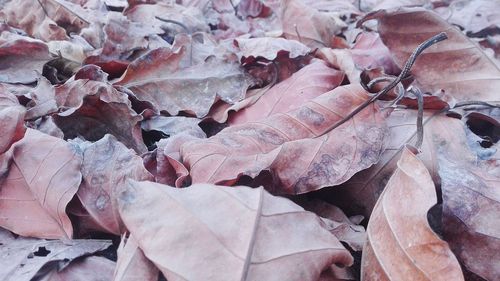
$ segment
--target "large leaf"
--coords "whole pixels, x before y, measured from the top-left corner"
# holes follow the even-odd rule
[[[17,40],[4,42],[0,46],[0,82],[15,83],[23,83],[28,84],[36,81],[39,75],[42,73],[43,65],[53,58],[50,55],[46,44],[37,40],[27,40],[19,39]]]
[[[427,169],[410,148],[406,147],[403,151],[396,170],[388,182],[373,211],[367,230],[367,240],[363,252],[361,274],[363,280],[424,280],[464,280],[459,264],[446,242],[440,239],[432,230],[427,221],[427,212],[437,201],[434,185]]]
[[[70,220],[65,211],[67,205],[77,191],[82,177],[80,170],[81,162],[81,153],[75,147],[60,139],[44,134],[32,129],[28,129],[23,139],[14,145],[11,152],[3,156],[2,162],[11,161],[9,169],[0,187],[0,225],[20,235],[44,238],[72,238],[73,228]]]
[[[51,240],[36,239],[20,237],[15,237],[9,232],[0,228],[0,268],[0,279],[7,281],[28,281],[35,277],[44,266],[44,270],[55,269],[62,269],[70,264],[68,269],[72,267],[71,261],[79,257],[87,255],[104,250],[112,245],[111,241],[105,240],[73,240],[69,241]]]
[[[168,280],[295,280],[299,281],[317,280],[322,271],[334,263],[350,265],[353,261],[351,256],[338,240],[323,227],[320,218],[296,205],[287,199],[272,196],[262,188],[254,189],[247,187],[232,188],[205,184],[196,185],[183,189],[178,189],[156,183],[129,181],[129,185],[120,197],[120,214],[131,234],[138,239],[138,244],[145,254],[162,272]]]
[[[432,93],[443,90],[460,101],[465,100],[500,101],[497,91],[500,86],[500,70],[481,49],[458,30],[446,22],[433,12],[419,8],[401,8],[394,12],[380,11],[368,18],[378,18],[378,27],[379,33],[384,43],[391,51],[397,64],[402,67],[413,50],[422,42],[440,32],[446,32],[448,39],[426,50],[418,59],[412,69],[412,73],[420,84],[425,88],[422,89]]]
[[[127,178],[131,178],[137,180],[153,180],[152,175],[145,169],[142,159],[111,135],[108,134],[98,141],[87,146],[84,151],[83,158],[82,171],[83,181],[77,193],[79,199],[86,210],[96,222],[99,225],[107,232],[117,234],[123,233],[125,229],[118,213],[116,198]]]
[[[122,78],[116,84],[129,88],[139,100],[148,101],[156,105],[159,109],[176,116],[181,110],[193,113],[198,117],[202,117],[207,114],[212,104],[219,98],[228,103],[233,103],[243,99],[245,93],[251,82],[249,78],[238,64],[224,61],[212,60],[185,68],[179,69],[179,63],[185,55],[185,47],[181,47],[178,51],[167,48],[160,48],[147,53],[130,64]]]
[[[486,148],[479,145],[482,140],[463,125],[462,121],[457,119],[447,123],[447,129],[455,133],[455,138],[453,142],[449,142],[441,136],[435,136],[434,140],[437,147],[439,163],[439,175],[441,179],[441,186],[443,197],[443,231],[444,237],[450,244],[451,248],[465,268],[487,280],[497,280],[500,275],[500,269],[497,262],[500,258],[500,219],[498,215],[500,211],[500,172],[498,163],[500,158],[499,144]],[[495,130],[499,131],[500,126],[497,122]]]
[[[235,39],[235,43],[240,50],[242,59],[249,58],[258,58],[260,57],[269,60],[274,60],[277,56],[285,54],[290,58],[295,58],[299,56],[303,56],[311,52],[311,49],[299,42],[294,40],[289,40],[282,38],[274,38],[265,37],[261,38],[239,38]]]
[[[340,85],[344,77],[343,72],[327,67],[325,63],[321,61],[315,61],[300,70],[287,79],[274,86],[269,90],[252,105],[230,116],[228,123],[232,125],[261,120],[273,114],[287,112],[302,105],[306,102]]]
[[[384,117],[376,105],[372,104],[349,120],[332,131],[329,129],[368,99],[369,95],[358,85],[347,85],[326,93],[289,112],[272,115],[263,120],[229,127],[209,139],[188,142],[181,146],[181,158],[190,171],[193,183],[203,182],[232,184],[243,174],[254,178],[262,171],[271,171],[274,181],[269,183],[274,192],[293,194],[309,192],[326,186],[337,185],[349,179],[356,172],[367,168],[378,161],[383,149],[383,145],[387,132]]]

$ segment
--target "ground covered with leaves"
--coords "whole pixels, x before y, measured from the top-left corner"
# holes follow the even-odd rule
[[[330,280],[500,280],[500,2],[496,0],[239,0],[1,0],[0,21],[0,280],[126,281],[187,280],[323,281]]]

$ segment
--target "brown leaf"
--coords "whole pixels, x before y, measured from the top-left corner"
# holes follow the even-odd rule
[[[125,93],[119,91],[107,83],[84,79],[80,80],[70,80],[63,85],[56,88],[56,101],[61,111],[58,115],[54,116],[55,122],[64,133],[66,138],[73,138],[81,136],[90,141],[96,141],[104,137],[108,132],[112,134],[129,148],[133,149],[139,153],[145,152],[147,150],[143,142],[140,126],[142,116],[136,113],[132,110],[130,101]]]
[[[194,185],[184,189],[177,189],[155,183],[129,181],[129,185],[120,197],[120,213],[127,227],[138,240],[138,244],[145,254],[162,272],[168,280],[317,280],[321,272],[332,264],[350,265],[353,261],[351,256],[334,236],[324,229],[319,218],[313,213],[307,212],[287,199],[274,197],[261,188],[257,189],[246,187],[231,188],[204,184]],[[147,221],[153,214],[157,219]]]
[[[157,281],[158,279],[159,271],[153,263],[147,259],[143,252],[139,247],[136,239],[131,234],[127,239],[124,235],[118,248],[118,258],[113,278],[113,281]]]
[[[77,193],[77,195],[85,209],[102,229],[107,232],[119,235],[124,232],[125,229],[119,215],[116,200],[117,195],[120,191],[125,181],[129,178],[137,180],[152,180],[153,176],[145,169],[142,159],[131,150],[127,148],[113,136],[108,134],[98,141],[85,147],[83,155],[82,173],[83,179],[82,183]]]
[[[230,117],[228,122],[232,125],[241,124],[248,122],[258,121],[274,114],[287,112],[298,107],[322,94],[331,90],[340,85],[344,77],[343,72],[328,67],[321,61],[314,61],[294,74],[289,78],[274,86],[263,94],[254,104],[237,112]]]
[[[474,1],[456,0],[446,9],[446,16],[444,17],[446,21],[452,24],[461,26],[466,31],[468,36],[476,36],[481,34],[481,31],[488,31],[485,29],[491,29],[500,28],[500,4],[498,1],[478,0]]]
[[[360,214],[369,217],[379,197],[386,185],[389,179],[397,167],[397,163],[400,157],[405,143],[411,144],[415,143],[417,130],[416,123],[417,114],[416,110],[399,109],[395,109],[386,120],[390,136],[387,140],[385,149],[382,153],[378,162],[369,168],[359,172],[346,182],[334,189],[323,189],[323,196],[332,200],[334,204],[340,207],[346,212]],[[422,148],[422,153],[420,157],[430,171],[436,183],[438,179],[432,167],[435,158],[432,153],[433,149],[431,143],[424,141]],[[425,112],[424,119],[424,140],[428,137],[432,139],[429,129],[433,120],[429,121],[433,113],[431,112]],[[444,117],[443,124],[446,124],[448,117]]]
[[[111,241],[105,240],[71,240],[65,241],[36,239],[20,237],[15,238],[10,232],[0,228],[0,242],[2,246],[0,249],[0,279],[7,281],[28,281],[35,277],[42,267],[45,269],[56,268],[63,269],[73,260],[79,257],[87,255],[104,250],[112,245]],[[67,269],[72,267],[71,263]]]
[[[149,119],[141,122],[141,128],[146,131],[159,131],[167,135],[172,136],[184,132],[189,131],[194,135],[202,138],[207,137],[203,131],[198,124],[202,121],[200,119],[187,117],[177,116],[165,117],[167,116],[154,116]]]
[[[178,63],[184,54],[185,47],[176,52],[166,48],[159,48],[144,55],[130,64],[122,78],[116,84],[129,88],[139,100],[146,101],[156,104],[159,109],[176,116],[181,110],[193,113],[198,117],[206,116],[212,104],[219,98],[226,102],[231,104],[243,99],[245,93],[251,82],[250,78],[246,75],[238,64],[215,60],[211,60],[207,62],[182,69],[177,68]]]
[[[353,217],[359,221],[354,223],[346,216],[342,210],[334,205],[328,203],[317,199],[303,200],[293,200],[306,210],[313,212],[322,218],[327,226],[327,229],[341,241],[348,244],[354,251],[361,251],[365,240],[366,240],[366,233],[364,227],[358,224],[363,218],[363,216]]]
[[[56,102],[55,95],[55,90],[48,80],[42,76],[38,78],[37,86],[30,95],[31,101],[27,105],[28,111],[27,109],[26,120],[33,120],[38,118],[58,111],[58,106]]]
[[[11,152],[7,152],[8,156],[4,154],[3,161],[12,161],[0,189],[0,207],[2,215],[0,222],[1,226],[20,235],[44,238],[72,238],[73,228],[70,220],[65,211],[66,206],[78,190],[81,180],[80,166],[82,161],[80,152],[74,147],[63,140],[49,136],[32,129],[28,129],[23,139],[14,145]]]
[[[0,82],[15,83],[21,83],[28,84],[36,81],[38,77],[43,71],[43,65],[47,62],[52,59],[48,51],[48,48],[46,44],[37,40],[27,40],[19,39],[17,40],[4,42],[0,46]]]
[[[379,67],[383,68],[385,73],[394,75],[399,74],[400,71],[398,67],[395,63],[388,48],[385,46],[377,33],[367,32],[363,32],[357,36],[355,44],[350,51],[355,64],[361,69],[374,69]]]
[[[500,170],[499,166],[500,160],[499,147],[498,143],[494,146],[486,148],[477,144],[482,140],[463,125],[462,120],[454,119],[446,124],[446,129],[454,133],[455,138],[451,141],[442,135],[434,135],[434,141],[437,147],[439,163],[439,175],[441,179],[441,186],[443,197],[443,236],[450,244],[451,248],[465,268],[487,280],[497,280],[500,273],[497,262],[500,258],[500,227],[498,214],[500,210]],[[496,127],[497,132],[500,126],[497,122]]]
[[[256,58],[261,57],[268,60],[274,60],[277,56],[287,54],[289,58],[294,58],[306,55],[311,52],[311,49],[299,42],[294,40],[289,40],[282,38],[277,38],[264,37],[260,38],[238,38],[234,40],[241,53],[240,55],[243,61],[246,58]]]
[[[285,38],[290,39],[297,40],[311,48],[329,46],[331,38],[335,35],[341,32],[342,29],[346,27],[346,24],[341,20],[339,15],[322,13],[317,10],[306,5],[299,0],[283,0],[281,3],[282,9],[280,16],[279,16],[282,22],[283,34]]]
[[[106,258],[98,256],[90,256],[74,261],[62,270],[54,269],[49,273],[39,280],[41,281],[97,281],[112,280],[114,268],[115,268],[116,263]],[[86,241],[92,241],[91,239]]]
[[[420,43],[442,31],[447,33],[448,39],[436,45],[431,47],[421,54],[412,69],[412,73],[418,82],[423,86],[423,90],[433,93],[442,90],[454,97],[459,101],[467,100],[498,101],[497,89],[500,88],[500,70],[487,56],[480,47],[469,40],[458,30],[443,20],[434,12],[418,8],[402,8],[393,12],[381,11],[369,17],[378,19],[378,27],[379,33],[384,43],[391,51],[397,64],[402,67],[410,54]],[[415,25],[416,21],[420,24]]]
[[[20,0],[16,1],[10,1],[2,10],[1,17],[10,25],[22,29],[32,37],[46,41],[55,40],[64,40],[68,39],[67,33],[74,32],[78,32],[89,25],[89,21],[85,19],[80,6],[74,4],[64,0]]]
[[[157,4],[151,5],[140,4],[128,9],[124,13],[128,19],[134,22],[139,22],[153,26],[161,32],[163,28],[168,33],[172,34],[183,33],[193,33],[197,31],[208,32],[209,29],[200,10],[200,9],[192,7],[186,8],[176,4],[161,3],[159,0]],[[172,20],[179,22],[186,26],[187,30],[176,24],[163,22],[155,17]]]
[[[26,111],[24,107],[20,106],[16,96],[15,96],[4,89],[0,87],[0,128],[2,128],[2,136],[0,139],[0,155],[9,149],[13,143],[21,139],[24,135],[25,131],[24,122],[24,118]]]
[[[423,164],[408,146],[403,151],[396,170],[389,180],[373,211],[367,230],[367,239],[362,256],[361,279],[366,280],[413,280],[464,280],[460,267],[448,244],[440,239],[431,229],[427,220],[427,212],[437,201],[434,185],[429,173]]]
[[[347,85],[326,93],[289,112],[272,115],[263,120],[229,127],[209,139],[192,141],[184,144],[181,148],[182,160],[189,170],[193,183],[202,182],[232,184],[243,175],[255,177],[262,171],[270,171],[274,177],[270,187],[276,193],[296,194],[308,192],[328,186],[337,185],[349,179],[356,172],[367,168],[378,161],[383,149],[387,131],[384,121],[384,117],[376,105],[372,104],[333,131],[328,130],[370,97],[360,85]]]

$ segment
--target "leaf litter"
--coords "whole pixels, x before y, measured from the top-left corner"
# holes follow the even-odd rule
[[[406,1],[378,0],[363,1],[255,0],[173,1],[161,0],[10,0],[0,1],[0,248],[1,280],[368,280],[498,280],[500,178],[499,157],[500,121],[499,2],[494,0]]]

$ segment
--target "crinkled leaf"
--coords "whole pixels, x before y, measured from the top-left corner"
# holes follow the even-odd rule
[[[35,277],[42,267],[46,270],[51,268],[67,270],[71,269],[73,265],[71,261],[79,257],[95,253],[106,249],[113,244],[109,240],[70,240],[66,241],[56,240],[47,240],[19,237],[15,237],[9,232],[0,228],[0,242],[2,246],[0,249],[0,279],[7,281],[28,281]],[[59,279],[49,279],[53,281]],[[76,260],[75,263],[81,263]]]

